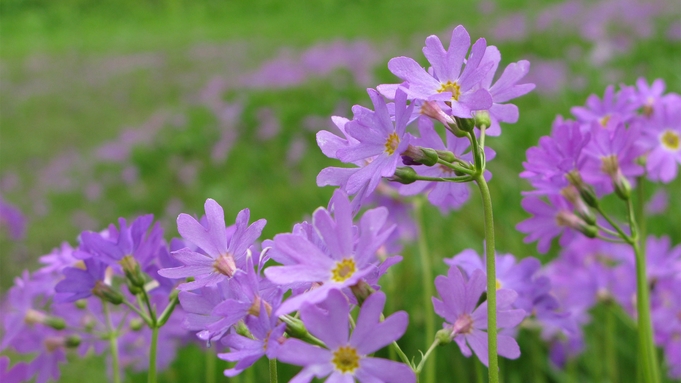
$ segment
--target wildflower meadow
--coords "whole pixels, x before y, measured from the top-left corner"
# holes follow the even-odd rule
[[[427,383],[444,382],[636,382],[681,382],[681,8],[675,0],[588,0],[444,2],[436,1],[183,1],[8,0],[0,4],[0,320],[0,382],[241,382]]]

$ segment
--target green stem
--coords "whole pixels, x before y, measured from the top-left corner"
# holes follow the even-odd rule
[[[637,223],[638,229],[638,235],[641,240],[640,245],[642,251],[645,255],[646,251],[647,227],[646,221],[645,210],[644,212],[645,201],[644,182],[645,180],[643,176],[637,178],[637,197],[635,214],[638,219]]]
[[[413,367],[411,362],[407,356],[400,347],[395,340],[391,344],[392,347],[399,356],[402,361],[406,364]]]
[[[145,322],[151,329],[153,325],[149,317],[143,312],[139,309],[133,304],[126,300],[122,302],[128,307],[138,314]]]
[[[432,344],[430,346],[427,350],[427,352],[423,355],[421,360],[415,370],[415,373],[418,375],[422,370],[424,366],[426,361],[434,351],[437,346],[440,345],[440,340],[436,337]]]
[[[277,383],[278,379],[277,374],[277,363],[276,359],[270,359],[269,362],[269,382],[272,383]]]
[[[157,327],[162,327],[167,321],[174,310],[179,301],[178,294],[174,294],[171,299],[168,305],[163,312],[162,312],[157,321]]]
[[[637,226],[631,199],[628,199],[627,204],[632,235],[630,238],[636,259],[637,293],[638,331],[639,344],[642,360],[640,364],[643,371],[643,378],[645,382],[659,382],[660,379],[655,346],[653,342],[653,337],[652,324],[650,312],[650,301],[647,274],[646,271],[646,259],[645,254],[642,250],[640,244],[639,232]]]
[[[206,383],[215,383],[215,369],[216,355],[210,350],[212,349],[207,349],[205,353],[206,359],[206,366],[205,379]]]
[[[451,169],[468,175],[473,175],[474,171],[473,169],[470,169],[457,164],[453,164],[443,160],[442,159],[438,159],[438,163]]]
[[[497,351],[496,288],[495,251],[494,225],[491,195],[487,184],[483,176],[484,168],[481,173],[477,175],[475,179],[480,191],[483,203],[485,234],[485,245],[486,261],[487,283],[488,337],[489,383],[498,383],[499,379]]]
[[[604,310],[605,320],[605,351],[608,369],[609,381],[613,383],[618,382],[617,365],[617,356],[616,352],[617,348],[617,340],[616,336],[617,332],[617,327],[615,315],[611,310]],[[607,307],[615,303],[612,302],[606,302]]]
[[[602,209],[599,204],[596,208],[596,209],[610,225],[614,228],[619,236],[628,243],[629,243],[630,245],[632,240],[630,236],[623,231],[616,222],[609,217]],[[633,227],[632,229],[632,234],[633,232]]]
[[[159,327],[152,327],[152,335],[150,349],[149,360],[148,383],[157,383],[157,374],[156,361],[157,351],[158,335]]]
[[[471,176],[448,177],[431,177],[418,175],[414,175],[414,180],[428,181],[439,182],[468,182],[472,181],[472,180]]]
[[[425,314],[425,334],[435,334],[435,315],[430,303],[434,294],[433,289],[433,285],[434,281],[430,256],[427,239],[425,233],[426,225],[423,214],[423,201],[417,198],[414,202],[414,211],[419,231],[418,243],[419,249],[419,254],[421,262],[421,273],[423,310]],[[424,383],[433,383],[435,380],[435,364],[431,363],[426,366],[424,377]],[[429,343],[430,342],[426,341],[425,346],[430,352]]]
[[[119,355],[118,344],[117,340],[118,334],[114,329],[112,324],[108,302],[102,301],[103,309],[105,315],[109,341],[110,345],[112,358],[113,380],[114,383],[120,383],[120,368]]]

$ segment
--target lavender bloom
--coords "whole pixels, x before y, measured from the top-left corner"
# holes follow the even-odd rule
[[[224,218],[224,212],[221,206],[212,199],[208,199],[205,204],[205,209],[207,220],[206,227],[187,214],[180,214],[177,220],[178,230],[184,239],[198,246],[205,254],[186,248],[173,252],[173,256],[181,262],[183,266],[171,268],[165,268],[158,271],[161,276],[168,278],[175,278],[196,277],[195,281],[181,284],[177,289],[184,290],[191,290],[210,285],[214,285],[221,281],[231,278],[238,268],[242,268],[249,248],[260,235],[266,222],[263,218],[248,226],[250,212],[247,208],[239,212],[236,221],[236,230],[233,236],[228,241]]]
[[[290,381],[296,383],[310,382],[314,377],[321,378],[328,376],[327,382],[350,382],[356,379],[362,382],[410,383],[416,381],[415,374],[409,366],[392,361],[368,356],[398,339],[404,334],[408,321],[407,314],[402,311],[392,314],[383,321],[379,320],[385,304],[385,293],[377,292],[370,295],[361,307],[354,332],[349,336],[349,320],[350,306],[341,292],[332,290],[323,303],[316,305],[305,305],[301,310],[301,317],[309,332],[324,342],[328,349],[313,346],[296,339],[289,339],[279,347],[277,358],[286,363],[303,366],[303,370]]]
[[[6,202],[0,197],[0,226],[4,226],[6,225],[11,239],[18,241],[24,238],[26,230],[26,218],[18,208]]]
[[[644,115],[649,116],[654,112],[656,106],[663,100],[664,91],[666,86],[662,79],[657,79],[649,86],[644,78],[639,78],[636,82],[636,91],[633,96],[634,98],[633,102],[643,107],[643,111]]]
[[[537,248],[540,253],[545,253],[549,250],[552,238],[561,235],[559,243],[561,246],[565,246],[575,238],[575,230],[586,226],[585,222],[573,213],[573,209],[570,203],[560,195],[548,195],[549,204],[537,197],[529,196],[524,198],[521,203],[522,207],[535,216],[519,223],[515,228],[519,231],[529,235],[523,239],[524,243],[529,243],[539,239]]]
[[[669,196],[665,189],[657,189],[645,206],[645,210],[646,214],[650,216],[654,215],[658,215],[663,213],[667,211],[669,204]]]
[[[584,150],[587,157],[582,174],[585,181],[594,186],[596,193],[600,196],[611,193],[622,181],[625,176],[631,184],[635,183],[634,177],[642,175],[645,169],[636,163],[636,159],[643,154],[643,149],[637,142],[640,136],[639,130],[634,127],[627,129],[624,124],[619,124],[612,130],[604,129],[596,123],[592,123],[591,130],[591,140]]]
[[[126,257],[132,258],[143,265],[145,265],[152,261],[156,251],[160,245],[162,234],[162,230],[158,224],[152,229],[151,234],[145,238],[147,231],[153,220],[153,215],[149,214],[135,219],[129,228],[125,219],[119,218],[120,229],[116,229],[115,225],[110,225],[107,234],[103,235],[99,233],[91,232],[85,232],[81,234],[82,243],[85,249],[90,253],[101,257],[101,260],[111,265],[123,262]]]
[[[19,363],[15,364],[12,368],[9,368],[10,361],[7,356],[0,356],[0,381],[7,383],[20,383],[25,381],[29,379],[28,370],[28,366],[24,363]]]
[[[637,105],[631,102],[633,92],[633,88],[629,87],[625,87],[615,94],[614,86],[611,85],[606,88],[603,100],[600,100],[597,96],[592,94],[587,98],[586,107],[575,107],[571,108],[572,114],[581,122],[597,122],[603,127],[609,127],[610,118],[617,122],[629,122],[634,116]]]
[[[222,339],[222,343],[231,348],[230,352],[218,354],[218,358],[229,361],[238,363],[232,368],[224,371],[225,376],[232,377],[237,375],[242,371],[249,367],[263,356],[267,356],[268,359],[273,359],[277,357],[281,343],[285,342],[284,333],[287,326],[283,323],[277,324],[278,317],[269,313],[265,301],[260,301],[259,314],[254,317],[246,317],[246,323],[251,333],[255,339],[248,338],[237,334],[229,334]]]
[[[517,84],[529,72],[530,64],[528,60],[522,60],[508,65],[504,70],[502,74],[492,86],[492,82],[501,57],[497,48],[493,46],[488,46],[480,63],[480,67],[485,67],[490,61],[493,65],[481,81],[480,88],[488,90],[492,98],[493,103],[488,112],[490,117],[491,123],[485,133],[491,136],[497,136],[501,134],[500,122],[513,123],[517,122],[519,115],[518,108],[513,104],[504,104],[508,101],[526,94],[535,88],[533,83]]]
[[[83,261],[85,268],[73,267],[68,267],[63,270],[65,278],[58,283],[55,287],[56,296],[55,297],[55,302],[73,302],[77,300],[86,298],[93,295],[101,296],[104,292],[102,290],[109,288],[105,285],[104,279],[106,264],[94,258],[89,258]]]
[[[678,166],[681,165],[681,98],[669,98],[667,102],[657,104],[653,112],[650,123],[645,128],[641,129],[643,134],[643,141],[648,153],[646,163],[646,169],[648,174],[648,178],[654,181],[661,181],[667,184],[676,178],[678,171]]]
[[[438,276],[435,281],[435,285],[442,300],[432,297],[435,312],[447,321],[442,327],[451,331],[451,337],[459,346],[463,354],[467,357],[471,356],[470,346],[483,364],[488,367],[487,333],[483,331],[487,329],[487,301],[476,308],[477,303],[486,286],[484,273],[480,270],[474,271],[470,279],[466,281],[458,268],[454,266],[449,268],[448,277]],[[512,290],[502,289],[497,291],[497,328],[512,328],[519,324],[525,316],[525,310],[509,309],[518,295]],[[520,350],[516,340],[509,336],[498,334],[498,355],[513,359],[520,357]]]
[[[486,42],[484,38],[478,39],[471,49],[471,53],[466,61],[465,57],[470,46],[470,36],[463,26],[459,25],[453,31],[448,50],[445,50],[439,38],[434,35],[428,36],[423,52],[432,66],[431,70],[427,72],[413,59],[406,57],[397,57],[390,60],[388,66],[391,72],[409,85],[399,87],[412,99],[446,101],[451,103],[452,115],[464,118],[471,118],[473,110],[489,110],[492,106],[492,97],[488,91],[477,87],[492,67],[492,62],[481,65],[481,61],[486,49]],[[392,90],[396,88],[391,85],[377,87],[381,92],[392,99]],[[466,62],[463,72],[460,67]]]
[[[44,274],[61,275],[62,270],[67,267],[72,266],[78,262],[79,258],[75,257],[74,254],[76,250],[71,247],[67,242],[63,242],[59,248],[53,249],[51,253],[40,257],[39,262],[45,265],[37,270],[35,274]]]
[[[382,177],[389,177],[393,176],[402,152],[409,146],[409,136],[406,132],[406,128],[413,106],[408,106],[406,95],[402,92],[396,93],[394,124],[383,97],[378,92],[372,89],[366,90],[373,102],[375,112],[359,106],[352,107],[355,117],[345,127],[347,133],[359,142],[337,150],[336,154],[341,161],[348,163],[354,163],[367,160],[368,164],[350,175],[347,180],[346,191],[350,194],[355,194],[368,184],[366,194],[373,192]]]
[[[330,202],[334,211],[334,218],[325,208],[318,208],[313,215],[313,225],[323,242],[323,249],[305,237],[294,234],[280,234],[274,237],[274,252],[283,254],[293,264],[268,267],[265,271],[265,276],[275,284],[288,285],[308,282],[322,284],[306,292],[290,298],[283,303],[277,311],[278,315],[286,314],[298,309],[305,302],[313,304],[323,301],[331,290],[338,290],[355,285],[363,278],[371,273],[377,266],[378,261],[375,255],[377,251],[394,229],[394,225],[386,225],[387,212],[385,208],[371,209],[364,213],[357,232],[353,224],[351,206],[345,193],[341,190],[336,190]]]
[[[539,189],[532,194],[559,194],[561,190],[569,185],[566,175],[573,171],[579,171],[583,168],[585,160],[583,150],[592,137],[590,133],[582,133],[579,123],[563,119],[559,117],[553,123],[552,135],[540,138],[538,146],[529,148],[526,153],[527,161],[523,163],[525,170],[520,174],[520,178],[527,178],[535,189]]]

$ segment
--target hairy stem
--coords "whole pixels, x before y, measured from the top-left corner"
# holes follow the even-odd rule
[[[430,303],[433,295],[433,281],[434,281],[430,256],[425,231],[426,224],[423,215],[423,201],[417,198],[414,202],[414,210],[419,231],[418,242],[421,265],[422,296],[423,308],[425,315],[425,334],[435,334],[435,315]],[[426,364],[426,368],[423,381],[426,383],[434,383],[435,379],[435,363]],[[426,339],[425,348],[429,350],[429,343]]]
[[[278,379],[277,374],[277,363],[276,359],[270,359],[269,362],[269,382],[272,383],[277,383]]]

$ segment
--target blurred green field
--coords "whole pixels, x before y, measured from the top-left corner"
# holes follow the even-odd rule
[[[364,89],[345,68],[289,87],[253,89],[230,85],[221,96],[226,103],[241,103],[243,110],[234,130],[239,134],[225,161],[211,161],[211,148],[220,138],[219,119],[199,100],[201,90],[217,75],[234,82],[286,48],[294,57],[315,44],[338,40],[365,41],[378,50],[378,63],[372,72],[377,84],[396,81],[385,65],[390,57],[406,54],[425,64],[420,50],[427,35],[448,36],[453,27],[463,23],[473,38],[484,37],[502,52],[502,65],[522,59],[564,62],[570,74],[565,87],[550,95],[534,92],[515,101],[521,112],[518,124],[503,127],[503,135],[486,141],[498,154],[488,167],[494,175],[490,185],[495,211],[498,250],[521,257],[538,255],[534,244],[524,244],[514,225],[528,216],[520,207],[521,191],[529,187],[519,176],[527,149],[548,133],[555,114],[568,115],[571,106],[582,105],[590,93],[601,95],[608,84],[633,84],[638,77],[665,79],[668,91],[681,92],[681,45],[664,37],[666,28],[679,17],[672,14],[660,19],[651,37],[635,41],[629,50],[600,65],[592,65],[584,53],[594,48],[575,32],[530,33],[522,39],[497,43],[487,34],[505,14],[523,11],[531,22],[549,2],[511,0],[495,3],[489,14],[480,11],[483,4],[471,1],[346,0],[292,1],[258,0],[223,2],[170,0],[162,1],[67,0],[58,3],[38,0],[3,0],[0,5],[0,178],[11,174],[14,181],[0,190],[4,199],[22,209],[29,218],[27,238],[17,243],[0,232],[0,292],[5,292],[22,269],[37,267],[37,258],[66,240],[73,244],[84,225],[98,230],[119,218],[150,212],[163,221],[167,239],[177,234],[173,222],[178,212],[201,213],[205,198],[214,198],[224,207],[228,223],[240,209],[250,207],[252,217],[268,219],[262,239],[287,231],[317,207],[326,205],[333,189],[316,187],[315,178],[320,169],[337,163],[323,156],[316,146],[313,129],[302,128],[310,115],[319,117],[317,130],[327,129],[330,114],[349,116],[352,104],[370,105]],[[524,330],[519,340],[523,354],[517,361],[502,360],[503,382],[608,382],[598,355],[604,310],[596,310],[590,332],[593,346],[568,368],[570,375],[551,369],[536,333]],[[466,248],[482,249],[483,229],[479,198],[475,195],[462,210],[443,218],[435,208],[426,207],[427,237],[435,259],[449,257]],[[421,298],[416,244],[408,244],[403,253],[405,260],[393,270],[386,286],[389,312],[408,308],[411,328],[400,342],[409,356],[423,348],[423,311],[432,308],[412,304]],[[162,127],[148,144],[133,146],[129,164],[98,161],[94,149],[117,138],[124,129],[153,123],[159,115]],[[473,381],[480,366],[476,360],[463,358],[453,345],[438,350],[437,365],[441,381]],[[650,233],[671,235],[673,244],[681,243],[681,178],[665,187],[672,197],[668,215],[650,218]],[[201,381],[205,373],[203,357],[197,347],[182,350],[172,368],[161,375],[164,382]],[[71,361],[63,369],[63,382],[104,378],[105,363],[101,357]],[[634,376],[634,331],[619,322],[618,355],[622,376]],[[59,155],[73,160],[67,172],[77,185],[59,186],[43,170]],[[264,107],[271,108],[282,129],[272,140],[257,138],[258,113]],[[286,165],[287,152],[294,141],[307,148],[301,160]],[[127,164],[137,168],[137,179],[129,184],[118,181]],[[265,381],[267,364],[260,361],[253,382]],[[100,190],[96,198],[85,198],[84,189],[94,181]],[[191,181],[187,183],[178,170],[188,164]],[[436,275],[447,271],[444,262],[434,262]],[[219,377],[226,364],[219,360],[213,372]],[[128,381],[144,381],[144,375],[130,375]],[[295,370],[282,368],[284,378]],[[652,195],[652,185],[646,185],[646,195]],[[550,260],[557,248],[541,260]]]

